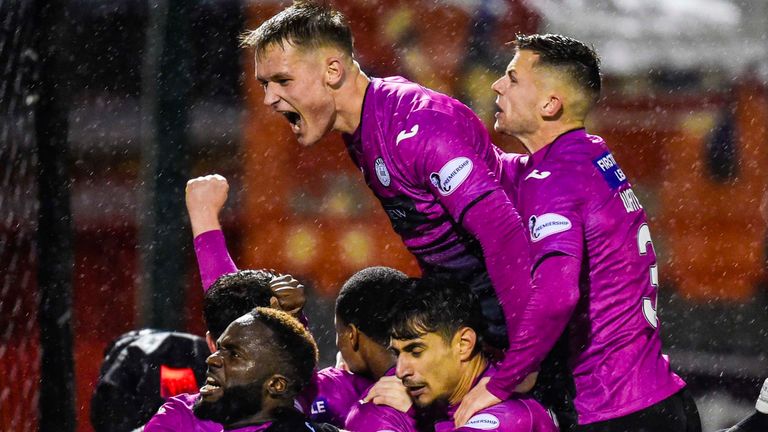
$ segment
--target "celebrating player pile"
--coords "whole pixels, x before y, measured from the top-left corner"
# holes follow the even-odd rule
[[[536,400],[516,393],[527,376],[535,374],[561,334],[567,337],[569,375],[561,381],[562,388],[573,388],[576,425],[570,425],[568,413],[559,413],[561,430],[594,431],[700,431],[696,406],[662,353],[655,307],[658,275],[646,216],[629,183],[601,138],[585,133],[584,119],[600,95],[599,61],[595,53],[581,42],[555,35],[517,37],[516,52],[505,73],[493,86],[499,108],[495,129],[520,139],[531,155],[506,154],[493,145],[480,120],[462,103],[399,77],[368,78],[355,60],[352,36],[343,16],[329,7],[299,1],[263,23],[245,38],[245,44],[255,48],[256,74],[265,91],[264,102],[286,118],[300,145],[310,146],[332,131],[341,131],[351,157],[387,213],[394,228],[420,263],[426,281],[412,285],[431,294],[416,292],[395,308],[400,315],[389,342],[398,354],[396,374],[409,391],[383,398],[384,388],[399,380],[386,376],[371,391],[373,402],[387,402],[408,416],[393,426],[379,410],[354,409],[355,415],[380,415],[377,421],[356,420],[348,425],[357,430],[406,430],[425,426],[410,421],[430,411],[426,429],[549,431],[555,426]],[[449,314],[453,307],[478,300],[482,318],[476,326],[467,305],[467,316]],[[478,351],[479,340],[505,351],[502,359],[491,366],[489,357]],[[449,275],[466,297],[453,293],[454,288],[434,282],[437,275]],[[434,309],[445,308],[446,316],[435,316]],[[210,233],[201,229],[196,243]],[[434,304],[435,299],[455,299]]]

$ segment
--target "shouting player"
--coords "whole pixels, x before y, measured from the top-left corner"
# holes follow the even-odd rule
[[[579,41],[557,35],[518,36],[515,54],[502,77],[493,84],[498,108],[495,130],[519,138],[531,155],[510,155],[505,168],[505,187],[528,226],[535,288],[522,321],[512,340],[508,355],[519,361],[500,371],[513,384],[535,368],[564,329],[569,341],[568,365],[573,375],[579,432],[620,431],[691,432],[701,430],[697,409],[681,378],[671,371],[668,359],[662,354],[657,305],[658,271],[646,215],[631,185],[601,137],[588,134],[584,128],[585,117],[598,100],[601,88],[599,60],[594,51]],[[476,409],[504,399],[505,392],[490,383],[487,390],[474,392],[461,418],[469,416]]]
[[[483,124],[469,108],[454,99],[398,77],[380,79],[367,77],[354,58],[352,36],[343,16],[330,8],[307,1],[301,1],[277,14],[246,36],[244,44],[255,48],[256,74],[264,89],[264,103],[285,117],[301,146],[311,146],[332,131],[341,132],[353,161],[361,170],[367,184],[380,201],[394,228],[417,259],[424,273],[447,271],[464,280],[479,297],[484,315],[489,324],[485,340],[500,349],[508,345],[506,328],[516,328],[530,293],[530,272],[528,247],[520,217],[497,180],[501,170],[500,151],[493,146]],[[506,382],[496,385],[507,389]]]

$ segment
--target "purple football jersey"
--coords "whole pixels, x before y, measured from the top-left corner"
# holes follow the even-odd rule
[[[211,421],[198,419],[194,414],[193,409],[194,404],[200,394],[187,394],[185,393],[169,398],[160,408],[157,412],[144,427],[143,431],[150,432],[171,432],[176,431],[205,432],[220,432],[224,430],[222,425]],[[264,430],[262,429],[248,429],[251,430]]]
[[[310,384],[296,399],[306,415],[314,422],[329,423],[340,428],[343,427],[350,410],[360,399],[366,390],[374,383],[368,379],[334,367],[328,367],[315,373]]]
[[[363,403],[357,402],[350,410],[345,423],[345,429],[356,432],[383,432],[387,431],[408,432],[417,432],[416,422],[411,413],[404,413],[396,409],[386,405],[377,405],[372,402]],[[393,367],[385,373],[385,376],[394,376],[397,370]],[[361,393],[361,397],[366,396],[373,386],[372,383],[365,391]]]
[[[424,273],[444,269],[468,281],[474,292],[478,295],[495,345],[506,344],[505,319],[510,326],[516,325],[517,315],[527,302],[530,290],[530,270],[523,224],[498,180],[501,171],[500,152],[492,143],[484,125],[470,109],[455,99],[425,88],[399,77],[372,79],[365,96],[360,125],[354,134],[343,135],[350,155],[363,174],[367,184],[379,200],[405,245],[417,258]]]
[[[619,417],[646,408],[676,393],[686,384],[671,371],[668,359],[662,353],[656,307],[658,280],[657,264],[646,216],[626,177],[601,138],[577,129],[562,135],[552,143],[530,156],[512,155],[505,157],[504,186],[527,224],[533,264],[550,254],[566,254],[581,261],[580,298],[567,328],[570,350],[568,363],[574,377],[576,393],[574,402],[580,425]]]
[[[461,431],[466,432],[481,430],[504,432],[559,432],[553,419],[542,405],[534,399],[528,396],[517,394],[510,399],[477,412],[462,426],[455,428],[454,423],[454,414],[459,409],[459,404],[449,407],[446,420],[436,421],[434,427],[435,432]],[[475,380],[476,384],[481,378],[494,376],[498,370],[493,366],[489,366],[482,375]]]

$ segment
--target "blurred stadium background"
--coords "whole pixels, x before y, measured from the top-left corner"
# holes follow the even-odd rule
[[[284,121],[261,105],[262,92],[253,78],[252,54],[238,49],[238,36],[288,4],[270,0],[0,0],[1,124],[0,141],[0,345],[0,430],[48,430],[52,417],[37,419],[42,406],[53,401],[53,416],[66,416],[68,392],[45,371],[56,368],[65,378],[74,367],[74,421],[60,421],[58,430],[89,431],[90,396],[107,343],[123,332],[146,325],[203,334],[200,287],[183,200],[183,182],[194,176],[217,172],[230,179],[231,195],[223,216],[230,249],[240,268],[277,268],[308,282],[310,301],[307,310],[327,365],[334,356],[332,314],[334,296],[345,278],[366,265],[390,265],[416,275],[418,271],[350,161],[338,135],[308,149],[299,148]],[[490,86],[512,56],[505,43],[517,33],[559,32],[593,43],[604,59],[604,99],[590,121],[590,129],[606,138],[650,215],[663,283],[659,307],[667,351],[697,396],[707,432],[731,424],[750,410],[762,379],[768,376],[768,323],[766,287],[766,227],[759,210],[768,182],[768,2],[743,0],[607,0],[337,0],[332,3],[349,15],[362,67],[375,77],[399,74],[462,99],[490,124],[494,108]],[[63,344],[61,359],[45,360],[48,347]],[[495,137],[498,144],[509,151],[522,151],[510,138]],[[72,345],[67,349],[67,327],[71,321]],[[51,322],[62,333],[49,333]],[[71,288],[71,313],[66,309]]]

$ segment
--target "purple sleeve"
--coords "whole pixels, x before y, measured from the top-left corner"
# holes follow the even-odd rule
[[[393,431],[402,432],[417,432],[416,421],[412,416],[385,405],[377,405],[371,402],[362,404],[358,403],[352,408],[345,423],[345,429],[356,432],[389,432]]]
[[[482,248],[487,270],[504,313],[510,338],[520,321],[521,313],[529,300],[531,291],[528,244],[520,217],[505,194],[499,190],[488,195],[471,207],[464,217],[463,225],[479,242]]]
[[[422,135],[420,140],[407,140],[400,144],[401,152],[413,152],[416,180],[428,185],[434,195],[460,225],[476,238],[482,249],[488,273],[502,308],[508,329],[515,328],[519,321],[519,317],[530,296],[530,271],[528,243],[520,216],[501,186],[489,163],[501,164],[498,157],[484,130],[475,130],[471,123],[463,126],[438,113],[421,113],[420,123],[436,125],[429,132]],[[487,140],[474,148],[467,143]]]
[[[531,399],[524,400],[520,399],[511,399],[480,411],[471,417],[466,424],[455,429],[435,428],[437,432],[451,430],[455,432],[472,432],[480,430],[503,432],[557,432],[558,429],[552,419],[541,405]],[[452,422],[445,426],[453,426]]]
[[[204,292],[221,276],[225,274],[237,272],[238,270],[228,252],[224,236],[222,230],[211,230],[203,233],[194,238],[194,245]]]
[[[501,400],[507,400],[512,393],[514,386],[521,382],[528,374],[537,370],[540,364],[552,348],[564,330],[578,301],[579,295],[578,283],[580,266],[580,259],[567,255],[551,255],[544,258],[534,271],[532,293],[521,320],[521,324],[511,338],[510,345],[501,364],[487,385],[488,391]]]

